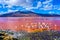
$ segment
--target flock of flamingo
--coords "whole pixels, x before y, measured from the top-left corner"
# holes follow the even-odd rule
[[[15,18],[11,17],[12,18],[7,17],[9,18],[0,18],[0,30],[9,30],[7,29],[15,31],[19,31],[23,30],[21,31],[33,32],[37,30],[41,31],[42,32],[44,30],[58,30],[59,32],[60,28],[59,30],[60,26],[59,24],[60,22],[59,20],[50,20],[42,19],[39,17],[37,17],[33,18],[35,17],[30,18],[32,17],[28,18],[30,17],[23,18],[25,17],[19,18],[20,17]]]

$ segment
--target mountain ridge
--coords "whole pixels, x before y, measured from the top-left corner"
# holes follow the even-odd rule
[[[60,15],[56,14],[48,14],[36,13],[29,11],[23,11],[25,12],[21,11],[15,11],[17,12],[12,12],[1,15],[0,16],[1,17],[60,17]]]

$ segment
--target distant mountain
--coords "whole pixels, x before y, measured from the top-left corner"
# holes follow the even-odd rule
[[[52,14],[48,14],[36,13],[29,11],[23,11],[25,12],[21,11],[15,11],[17,12],[12,12],[1,15],[0,16],[1,17],[59,17],[60,15]]]
[[[7,14],[0,15],[0,17],[33,17],[40,16],[32,12],[28,11],[27,12],[17,11],[17,12],[5,13]]]

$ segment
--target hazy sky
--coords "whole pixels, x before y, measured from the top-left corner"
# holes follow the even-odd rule
[[[0,14],[8,13],[9,12],[22,11],[26,11],[27,10],[32,11],[38,13],[47,14],[45,13],[50,14],[60,14],[60,0],[0,0]]]

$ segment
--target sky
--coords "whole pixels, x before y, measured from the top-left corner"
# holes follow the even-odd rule
[[[36,13],[45,14],[59,14],[60,16],[60,0],[0,0],[0,14],[3,14],[11,12],[20,11],[31,11]]]

